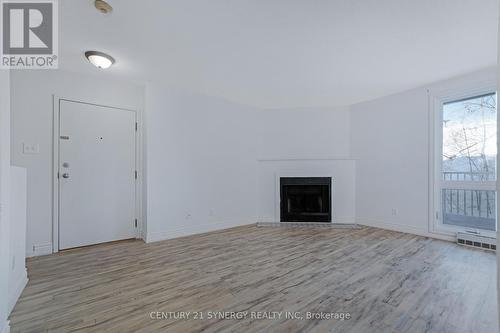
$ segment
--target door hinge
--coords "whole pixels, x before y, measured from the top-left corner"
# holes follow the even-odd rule
[[[139,178],[138,177],[138,174],[136,170],[135,172],[135,179]]]
[[[58,171],[57,173],[57,177],[59,180],[60,176],[60,173]]]
[[[135,130],[137,133],[138,128],[138,124],[136,121],[135,126]]]
[[[137,228],[137,219],[135,219],[135,223],[133,224],[135,224],[135,228]]]
[[[439,220],[439,213],[437,210],[435,216],[436,216],[436,220]]]

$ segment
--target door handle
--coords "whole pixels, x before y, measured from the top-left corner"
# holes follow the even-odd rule
[[[69,178],[69,173],[64,173],[63,172],[62,177],[66,179]]]

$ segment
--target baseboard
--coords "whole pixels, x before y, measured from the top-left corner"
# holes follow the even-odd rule
[[[356,222],[356,218],[354,217],[334,217],[332,223],[347,224],[355,224]]]
[[[356,218],[356,223],[362,225],[374,227],[384,229],[406,233],[437,239],[454,242],[456,241],[455,237],[447,235],[429,232],[426,228],[421,228],[395,223],[390,223],[378,220],[369,219],[365,218]]]
[[[0,326],[0,333],[10,333],[10,325],[8,320],[7,319],[1,328]]]
[[[8,307],[8,311],[9,315],[11,313],[19,298],[22,292],[26,286],[28,282],[27,272],[24,268],[22,276],[17,279],[16,281],[16,285],[10,290],[9,291]]]
[[[258,227],[272,227],[295,228],[310,228],[339,229],[358,229],[363,228],[356,224],[337,223],[319,222],[257,222],[256,225]]]
[[[277,220],[273,217],[260,217],[258,218],[257,219],[257,223],[273,223],[278,222],[280,221],[275,221]]]
[[[33,245],[32,250],[31,252],[26,253],[26,257],[32,257],[37,256],[48,255],[53,253],[53,247],[51,242],[46,242],[48,243],[35,244]]]
[[[199,225],[182,228],[176,228],[168,231],[154,232],[148,233],[145,239],[145,242],[148,243],[181,237],[192,235],[205,233],[229,228],[252,224],[255,224],[255,220],[253,218],[252,220],[230,221],[219,222],[203,225]]]
[[[234,221],[215,223],[193,227],[179,228],[173,229],[169,231],[153,232],[149,234],[145,237],[145,241],[148,243],[175,238],[214,231],[238,226],[259,223],[275,223],[275,218],[261,217],[254,220],[243,220],[235,223]],[[364,218],[344,217],[339,218],[335,218],[333,223],[346,224],[357,224],[395,231],[412,234],[437,239],[454,242],[456,241],[455,237],[437,233],[431,233],[425,228],[421,228],[395,223],[390,223],[378,220]]]
[[[356,218],[352,217],[334,217],[332,223],[347,224],[355,224],[356,222]],[[277,221],[274,217],[261,217],[257,218],[257,223],[274,223],[279,222],[281,221]]]

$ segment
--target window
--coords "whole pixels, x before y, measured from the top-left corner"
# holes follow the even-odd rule
[[[466,230],[478,232],[485,231],[496,231],[496,166],[497,144],[497,98],[495,92],[482,95],[443,103],[441,110],[441,150],[439,184],[442,225],[456,230]]]
[[[496,93],[443,104],[443,133],[442,172],[443,180],[470,181],[496,180],[495,170],[497,149],[496,142]]]

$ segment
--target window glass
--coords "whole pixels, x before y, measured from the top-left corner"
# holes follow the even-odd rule
[[[485,95],[447,103],[443,105],[442,175],[442,180],[455,181],[487,181],[496,179],[496,156],[497,152],[496,137],[496,125],[497,121],[496,108],[496,93]]]

